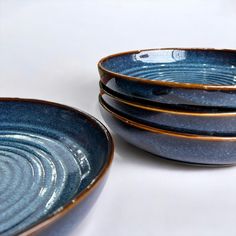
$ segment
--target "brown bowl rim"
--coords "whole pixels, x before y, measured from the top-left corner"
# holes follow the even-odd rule
[[[76,108],[65,105],[58,103],[38,99],[22,98],[13,98],[7,97],[5,98],[0,98],[0,102],[18,102],[42,104],[53,106],[64,109],[72,111],[80,114],[86,117],[88,121],[93,123],[100,127],[101,131],[103,131],[106,137],[108,145],[108,152],[107,159],[103,167],[98,174],[88,186],[76,196],[68,203],[61,208],[57,210],[54,214],[44,219],[40,222],[33,225],[18,234],[22,236],[34,235],[62,217],[76,206],[81,202],[97,187],[108,171],[112,163],[113,158],[114,154],[114,143],[111,135],[107,128],[96,118],[91,115]]]
[[[115,78],[123,79],[128,81],[132,81],[145,84],[163,86],[175,88],[195,89],[202,90],[219,90],[228,91],[226,90],[232,91],[236,90],[236,85],[214,85],[186,83],[176,82],[170,82],[157,80],[153,81],[138,77],[129,76],[106,69],[103,65],[104,62],[112,58],[119,56],[131,54],[137,54],[141,52],[150,51],[179,50],[192,51],[190,50],[202,51],[206,51],[227,52],[231,52],[236,53],[236,49],[231,49],[209,48],[193,48],[175,47],[171,48],[155,48],[147,49],[135,50],[127,51],[109,55],[100,59],[98,63],[97,62],[98,69],[112,77],[117,77]]]
[[[231,141],[235,142],[236,140],[236,136],[229,137],[225,136],[220,137],[220,136],[200,135],[198,134],[182,133],[174,131],[171,131],[150,126],[132,120],[118,114],[114,111],[107,107],[106,103],[102,98],[100,94],[99,96],[99,102],[103,109],[104,109],[114,117],[122,122],[126,124],[145,131],[151,132],[157,134],[162,134],[174,137],[181,138],[197,140],[206,141],[227,141],[225,142]]]
[[[176,110],[161,108],[148,105],[143,105],[132,101],[132,102],[125,99],[120,98],[108,92],[103,88],[100,88],[100,93],[101,95],[105,94],[115,100],[121,103],[137,108],[144,110],[155,112],[160,112],[170,114],[186,116],[192,116],[201,117],[199,116],[208,117],[232,117],[236,116],[236,112],[220,112],[222,111],[216,112],[194,112],[190,111]]]

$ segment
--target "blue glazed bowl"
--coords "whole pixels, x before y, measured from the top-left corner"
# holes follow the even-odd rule
[[[180,49],[174,48],[172,49],[156,49],[126,52],[113,55],[104,58],[98,63],[98,67],[102,83],[105,87],[116,93],[146,104],[151,103],[157,104],[158,106],[165,105],[188,109],[190,107],[195,106],[200,108],[209,107],[228,109],[236,108],[236,50],[198,49]]]
[[[77,205],[82,205],[86,203],[83,200],[94,193],[95,188],[101,184],[111,163],[113,154],[113,144],[111,136],[105,127],[93,117],[72,108],[54,103],[36,100],[24,99],[17,99],[5,98],[7,99],[0,99],[0,195],[1,202],[0,207],[0,235],[30,235],[40,230],[44,227],[58,219]]]
[[[128,142],[140,148],[158,156],[165,158],[194,164],[217,165],[229,165],[236,164],[236,155],[235,151],[236,147],[236,137],[225,137],[209,136],[189,134],[164,130],[145,125],[132,120],[118,114],[113,109],[109,108],[100,100],[101,113],[104,119],[110,128]]]
[[[103,90],[101,90],[101,98],[106,105],[113,108],[116,112],[129,118],[139,123],[141,123],[158,128],[170,130],[180,132],[200,134],[207,135],[229,136],[236,135],[236,112],[193,112],[177,110],[170,110],[161,108],[146,106],[136,103],[125,100],[121,98],[115,97]]]

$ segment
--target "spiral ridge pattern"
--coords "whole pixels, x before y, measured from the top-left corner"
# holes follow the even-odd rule
[[[220,65],[200,64],[196,64],[187,63],[189,64],[179,63],[162,63],[164,64],[146,65],[135,67],[130,68],[132,69],[126,69],[121,72],[122,74],[134,77],[137,77],[150,80],[157,80],[171,82],[177,82],[199,84],[222,85],[236,85],[236,68],[234,65],[224,66]]]
[[[63,202],[63,198],[71,199],[77,192],[82,181],[90,172],[90,165],[87,158],[86,153],[77,143],[70,139],[60,138],[57,139],[38,134],[27,132],[0,131],[0,223],[0,235],[15,235],[23,228],[25,228],[33,224],[38,220],[42,219],[46,215],[51,213],[57,208],[59,203]]]

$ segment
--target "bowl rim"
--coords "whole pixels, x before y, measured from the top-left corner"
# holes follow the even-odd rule
[[[139,103],[133,102],[127,100],[116,96],[108,92],[103,88],[100,88],[100,93],[101,95],[105,94],[114,100],[127,105],[144,110],[155,112],[159,112],[164,113],[176,115],[188,116],[205,117],[232,117],[236,116],[236,110],[235,112],[229,111],[231,112],[220,112],[222,111],[216,112],[195,112],[191,111],[175,110],[156,107],[148,105],[145,105],[145,106]]]
[[[225,141],[229,141],[236,142],[236,136],[228,136],[230,137],[224,136],[217,136],[203,135],[186,133],[182,133],[174,131],[171,131],[154,127],[138,122],[132,120],[127,118],[123,115],[118,114],[114,111],[113,111],[109,108],[107,106],[105,102],[99,94],[99,102],[103,109],[104,109],[114,117],[124,123],[128,125],[132,126],[141,130],[151,132],[155,134],[162,134],[174,137],[189,139],[195,140],[208,141]]]
[[[91,115],[76,108],[71,107],[66,105],[49,101],[37,99],[24,98],[20,98],[4,97],[5,98],[0,98],[0,102],[10,102],[29,103],[42,104],[59,108],[66,109],[81,115],[87,119],[87,121],[92,123],[102,131],[105,134],[107,142],[108,148],[107,156],[104,164],[102,168],[97,175],[91,182],[88,186],[62,207],[57,210],[51,215],[47,217],[38,223],[36,222],[31,226],[19,232],[19,235],[24,236],[32,235],[42,230],[48,226],[62,217],[76,206],[81,202],[93,191],[94,191],[99,184],[105,176],[109,169],[112,163],[114,154],[114,144],[113,139],[110,133],[106,127],[96,118]]]
[[[125,75],[120,73],[114,72],[105,68],[103,65],[104,62],[110,59],[115,57],[120,56],[131,54],[136,54],[147,51],[155,51],[176,50],[182,50],[189,51],[193,50],[198,51],[206,51],[225,52],[229,52],[236,53],[236,49],[231,49],[209,48],[193,48],[175,47],[171,48],[166,47],[168,48],[154,48],[148,49],[134,50],[117,53],[104,57],[99,60],[97,64],[98,69],[104,73],[105,73],[112,77],[117,77],[117,78],[140,83],[144,84],[155,85],[170,87],[175,88],[195,89],[202,90],[227,90],[232,91],[236,90],[236,85],[218,85],[202,84],[198,84],[182,82],[175,82],[156,80],[154,81],[145,79],[140,77],[136,77]]]

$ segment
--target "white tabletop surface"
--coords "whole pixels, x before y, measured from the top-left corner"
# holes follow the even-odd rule
[[[236,0],[181,0],[177,1],[163,0],[30,0],[0,0],[0,96],[34,98],[49,100],[73,106],[90,113],[102,121],[99,111],[97,98],[99,90],[98,85],[98,76],[96,64],[101,57],[118,52],[135,49],[163,47],[201,47],[236,48]],[[116,149],[113,165],[106,185],[98,200],[85,219],[79,224],[79,220],[72,216],[70,220],[63,224],[57,224],[49,231],[41,235],[70,236],[131,236],[154,236],[158,235],[165,236],[236,236],[236,167],[226,168],[202,168],[185,166],[157,158],[130,145],[113,134]]]

